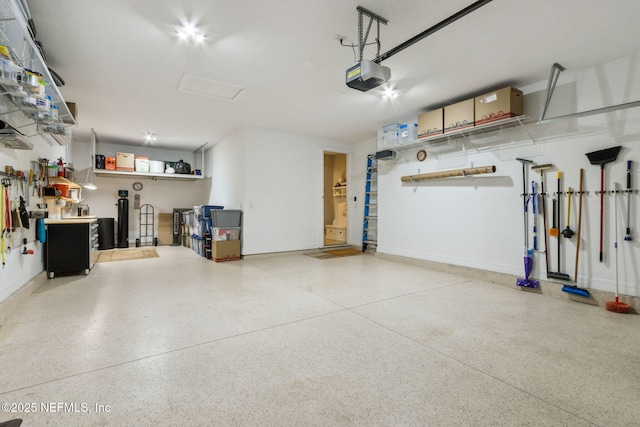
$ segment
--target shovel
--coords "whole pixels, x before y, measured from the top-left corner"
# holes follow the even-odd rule
[[[605,164],[615,161],[622,147],[620,146],[616,146],[607,149],[586,153],[586,155],[592,165],[599,165],[601,169],[600,190],[600,206],[599,243],[599,261],[604,262],[603,239],[603,228],[604,206],[604,190]]]

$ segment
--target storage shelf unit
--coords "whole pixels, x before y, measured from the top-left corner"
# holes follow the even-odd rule
[[[166,180],[191,181],[200,180],[204,178],[204,150],[207,144],[203,145],[193,152],[197,153],[200,150],[202,164],[201,175],[183,174],[173,174],[135,171],[122,171],[102,169],[95,169],[95,158],[97,142],[97,133],[92,129],[91,145],[92,161],[90,167],[94,174],[98,176],[105,177],[134,178],[147,178],[155,180],[159,179]]]
[[[158,179],[192,181],[200,179],[204,179],[202,175],[173,174],[144,172],[136,172],[118,171],[98,169],[94,169],[94,174],[98,176],[113,177],[121,177],[144,178]]]
[[[77,204],[81,202],[81,193],[82,187],[74,182],[62,177],[55,176],[57,177],[49,177],[49,184],[63,184],[68,185],[70,189],[74,189],[78,190],[78,198],[72,198],[60,196],[43,196],[42,199],[49,199],[62,200],[69,203]]]
[[[22,105],[14,102],[9,89],[15,90],[13,81],[9,79],[0,79],[0,84],[6,89],[2,92],[17,108],[38,123],[69,125],[73,125],[76,121],[65,102],[52,77],[48,67],[29,33],[27,24],[21,12],[20,7],[15,0],[0,0],[0,44],[8,47],[11,51],[14,61],[19,66],[41,74],[43,79],[46,83],[46,95],[50,96],[52,105],[58,106],[58,120],[53,120],[49,117],[44,116],[40,110],[36,110],[29,106]]]
[[[498,144],[504,143],[515,145],[515,143],[509,140],[505,134],[507,130],[515,128],[520,128],[524,133],[522,144],[532,145],[536,142],[527,126],[533,122],[528,122],[527,116],[519,116],[511,118],[505,119],[485,124],[446,133],[418,139],[407,143],[385,148],[400,152],[418,147],[424,147],[430,155],[436,155],[463,150],[463,142],[465,142],[469,148],[476,151],[480,151],[493,148]]]

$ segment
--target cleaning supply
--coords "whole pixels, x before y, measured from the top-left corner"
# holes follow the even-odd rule
[[[533,268],[533,251],[528,248],[528,211],[527,207],[529,200],[533,197],[532,193],[528,199],[526,194],[527,178],[527,165],[533,162],[532,161],[518,158],[517,160],[522,163],[522,168],[523,190],[522,194],[523,200],[523,211],[524,251],[524,262],[525,278],[518,278],[516,282],[517,286],[532,288],[539,288],[539,281],[528,278]]]
[[[574,232],[570,227],[571,200],[572,190],[570,186],[568,189],[568,206],[567,217],[567,221],[566,228],[560,233],[566,238],[572,238],[575,233]]]
[[[545,265],[547,277],[549,273],[548,246],[547,231],[546,208],[545,200],[546,198],[544,181],[544,172],[554,166],[550,164],[544,164],[542,165],[534,165],[531,169],[539,172],[541,180],[541,207],[543,218],[543,225],[545,249]]]
[[[626,233],[624,239],[626,241],[630,241],[632,240],[630,224],[631,200],[631,192],[632,194],[631,185],[631,170],[632,162],[630,159],[627,163],[626,178],[627,200],[627,216]]]
[[[575,262],[574,283],[577,282],[578,266],[579,253],[580,249],[581,232],[582,212],[583,180],[583,169],[580,169],[579,186],[579,210],[578,217],[577,236],[576,255]],[[563,292],[569,293],[587,298],[591,296],[587,289],[580,288],[576,285],[564,285],[562,289]]]
[[[600,262],[604,262],[603,239],[604,202],[605,171],[605,165],[616,160],[619,153],[622,147],[620,146],[616,146],[610,148],[592,152],[586,154],[591,164],[600,166],[601,171],[600,184],[600,214],[599,237],[600,240],[599,245],[599,258]]]
[[[561,240],[559,236],[560,221],[561,215],[560,207],[561,189],[561,182],[562,172],[558,171],[557,174],[557,198],[556,202],[557,212],[554,211],[554,225],[556,220],[555,214],[557,217],[557,221],[558,227],[556,228],[554,227],[556,231],[554,235],[558,237],[557,242],[557,264],[558,272],[548,272],[548,278],[569,281],[571,280],[569,275],[561,272],[561,264],[562,260],[561,253]]]
[[[615,194],[615,228],[614,226],[615,234],[614,242],[615,256],[615,285],[616,283],[615,297],[614,301],[605,301],[605,307],[607,311],[625,314],[629,312],[630,306],[629,304],[619,301],[618,288],[618,245],[617,238],[618,234],[617,207],[617,200],[619,192],[618,190],[619,184],[614,182]]]

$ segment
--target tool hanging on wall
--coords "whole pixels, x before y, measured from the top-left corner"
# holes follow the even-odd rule
[[[547,227],[546,205],[545,201],[546,197],[545,190],[545,185],[544,172],[549,169],[553,167],[551,164],[535,165],[531,169],[539,172],[541,179],[541,207],[543,218],[543,229],[545,248],[544,252],[545,254],[545,265],[547,277],[549,273],[548,246]]]
[[[5,238],[6,216],[5,210],[6,208],[6,203],[5,190],[6,182],[10,180],[7,179],[1,179],[2,191],[2,200],[0,204],[0,218],[1,222],[0,231],[0,245],[2,264],[3,269],[6,265],[5,258]]]
[[[605,301],[605,307],[607,311],[621,313],[625,314],[629,312],[630,306],[629,304],[619,301],[618,288],[618,244],[617,240],[618,232],[618,212],[617,208],[618,194],[622,191],[619,191],[619,183],[614,183],[615,194],[614,199],[614,219],[615,225],[614,229],[615,233],[614,243],[615,257],[615,284],[616,288],[614,301]]]
[[[553,199],[552,200],[552,226],[549,230],[549,235],[555,237],[559,236],[559,229],[557,228],[557,224],[556,220],[557,216],[557,199],[555,198]]]
[[[560,201],[561,197],[561,182],[562,172],[558,171],[557,174],[557,188],[556,207],[557,213],[553,214],[555,215],[557,214],[557,218],[554,219],[554,223],[556,219],[557,219],[558,228],[556,228],[557,244],[557,264],[558,272],[549,272],[548,277],[550,278],[568,281],[571,280],[569,275],[561,272],[562,257],[561,254],[561,240],[558,231],[561,227],[560,223],[561,221],[561,205]]]
[[[536,190],[535,181],[531,181],[531,194],[530,198],[532,207],[533,220],[532,233],[533,243],[532,248],[534,251],[538,251],[537,240],[537,232],[536,215],[539,213],[538,202],[536,201],[537,197]]]
[[[539,281],[528,278],[533,268],[533,251],[529,249],[528,236],[528,211],[527,206],[531,197],[533,197],[533,193],[528,199],[526,192],[527,184],[527,170],[528,164],[532,163],[532,161],[520,158],[516,159],[522,163],[522,183],[523,213],[524,249],[524,262],[525,278],[518,278],[516,282],[517,286],[533,288],[539,288]]]
[[[600,166],[601,171],[600,175],[600,212],[599,235],[599,261],[604,263],[603,236],[604,204],[605,178],[605,165],[616,160],[619,153],[622,147],[620,146],[610,148],[592,152],[586,154],[591,164],[594,165]]]
[[[562,232],[561,234],[566,238],[572,238],[575,233],[574,232],[570,227],[571,202],[572,188],[570,187],[569,186],[567,194],[568,198],[567,209],[567,222],[566,227]]]
[[[627,200],[627,210],[626,229],[626,233],[624,239],[626,241],[632,241],[630,220],[631,214],[630,216],[631,210],[631,192],[632,194],[631,185],[631,170],[632,162],[630,159],[627,163],[626,178]]]
[[[583,169],[580,169],[579,182],[579,202],[578,215],[577,238],[576,250],[575,265],[575,269],[573,281],[577,283],[578,268],[578,264],[580,247],[581,233],[582,212],[583,186]],[[580,296],[585,297],[590,297],[590,293],[587,289],[581,288],[576,285],[565,285],[562,289],[563,292],[569,293]]]

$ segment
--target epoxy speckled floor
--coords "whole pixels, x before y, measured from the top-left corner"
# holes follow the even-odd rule
[[[25,426],[397,426],[640,426],[640,316],[609,313],[604,309],[390,261],[370,255],[319,260],[297,253],[250,257],[237,262],[212,263],[180,247],[158,247],[159,258],[97,264],[91,274],[44,279],[3,303],[0,330],[0,404],[0,422],[21,417]]]

